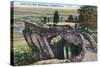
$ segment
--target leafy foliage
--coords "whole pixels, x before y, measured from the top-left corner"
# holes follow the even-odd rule
[[[87,28],[94,29],[97,27],[97,7],[95,6],[86,6],[88,5],[80,7],[80,9],[78,10],[80,14],[79,19],[80,25],[84,28],[85,28],[89,29]]]
[[[31,49],[25,44],[20,44],[23,46],[21,46],[17,44],[14,45],[17,45],[13,48],[14,50],[14,64],[15,66],[20,65],[26,65],[34,62],[34,59],[32,58],[33,54]]]
[[[72,15],[69,15],[68,20],[69,21],[73,21],[74,19]]]

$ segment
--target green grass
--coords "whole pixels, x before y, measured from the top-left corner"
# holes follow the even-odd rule
[[[28,45],[24,40],[19,40],[21,41],[14,41],[13,47],[14,57],[14,63],[15,67],[17,65],[25,65],[30,64],[34,62],[34,59],[32,58],[33,54],[31,49],[30,49]]]
[[[20,65],[25,65],[30,64],[34,62],[34,60],[32,56],[33,56],[33,53],[31,49],[26,42],[24,38],[22,33],[14,32],[14,40],[12,46],[13,44],[13,48],[11,49],[13,49],[14,57],[14,64],[15,66]]]

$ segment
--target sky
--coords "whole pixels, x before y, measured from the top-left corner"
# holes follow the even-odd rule
[[[44,8],[48,8],[61,9],[70,9],[75,10],[80,8],[81,6],[82,5],[74,4],[70,4],[64,3],[52,2],[53,3],[49,2],[45,2],[35,1],[27,1],[15,0],[14,5],[16,7],[34,7],[39,8],[37,7],[41,8],[39,7]],[[34,5],[33,6],[33,4],[34,4]],[[41,7],[41,5],[42,5],[42,6]],[[47,6],[44,6],[45,5]]]
[[[56,3],[60,3],[71,4],[75,4],[78,5],[76,4],[83,5],[96,5],[98,0],[13,0],[16,1],[32,1],[39,2],[43,2]]]

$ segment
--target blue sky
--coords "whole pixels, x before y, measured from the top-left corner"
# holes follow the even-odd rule
[[[81,5],[97,5],[97,2],[99,1],[95,0],[13,0],[16,1],[32,1],[39,2],[43,2],[56,3],[62,3],[69,4],[78,5],[76,4]]]
[[[15,0],[15,2],[28,4],[31,5],[34,3],[37,4],[45,4],[52,5],[65,6],[75,6],[80,7],[82,5],[74,4],[69,4],[65,3],[67,4],[63,3],[53,3],[45,2],[41,2],[31,1],[27,1]]]

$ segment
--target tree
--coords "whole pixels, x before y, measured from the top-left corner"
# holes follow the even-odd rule
[[[58,23],[59,21],[59,14],[57,10],[54,12],[53,21],[54,25]]]
[[[77,22],[79,21],[79,18],[76,16],[75,15],[74,21]]]
[[[69,15],[68,17],[68,21],[74,21],[74,19],[72,15]]]
[[[80,25],[85,29],[86,28],[88,32],[88,28],[92,29],[96,29],[97,25],[97,7],[95,6],[83,6],[81,7],[80,8],[78,11],[80,13],[79,18]]]
[[[47,17],[45,15],[44,20],[44,24],[48,23],[47,22]]]

